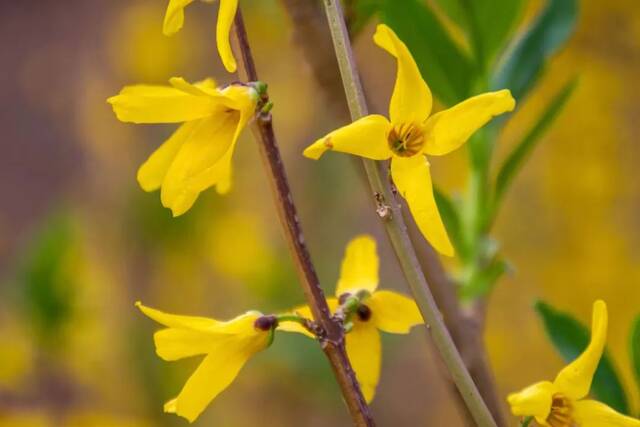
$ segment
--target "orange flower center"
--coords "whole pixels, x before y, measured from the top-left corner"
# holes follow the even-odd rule
[[[420,152],[424,144],[424,133],[421,125],[411,122],[392,126],[393,127],[387,136],[389,147],[394,154],[403,157],[410,157]]]
[[[573,410],[570,399],[561,394],[557,394],[553,396],[551,410],[546,422],[552,427],[577,427],[571,416]]]

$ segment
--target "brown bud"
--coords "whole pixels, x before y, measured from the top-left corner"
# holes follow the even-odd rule
[[[273,315],[265,315],[256,319],[254,323],[254,327],[258,330],[264,331],[268,331],[277,327],[278,325],[278,319]]]

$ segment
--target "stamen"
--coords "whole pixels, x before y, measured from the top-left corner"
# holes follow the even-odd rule
[[[576,427],[577,425],[571,416],[573,410],[570,399],[561,394],[557,394],[553,396],[551,411],[547,419],[547,423],[552,427]]]
[[[403,157],[410,157],[420,152],[424,143],[424,134],[421,126],[417,123],[409,122],[394,126],[388,134],[388,143],[392,152],[397,155]]]

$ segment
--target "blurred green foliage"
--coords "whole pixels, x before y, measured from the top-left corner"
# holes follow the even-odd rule
[[[51,344],[59,338],[62,329],[71,316],[75,290],[78,286],[77,279],[72,269],[73,267],[76,245],[73,223],[73,218],[63,212],[46,219],[33,236],[17,263],[16,282],[25,317],[31,320],[36,333],[45,343]]]

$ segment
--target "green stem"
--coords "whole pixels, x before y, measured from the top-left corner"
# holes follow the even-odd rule
[[[396,200],[389,186],[382,177],[379,164],[375,161],[364,159],[363,163],[377,207],[377,211],[382,219],[391,242],[404,274],[437,348],[478,427],[495,427],[496,423],[479,393],[445,325],[417,259],[416,254],[406,230],[399,204]],[[356,120],[368,114],[363,92],[354,59],[339,0],[323,0],[327,15],[352,120]]]

